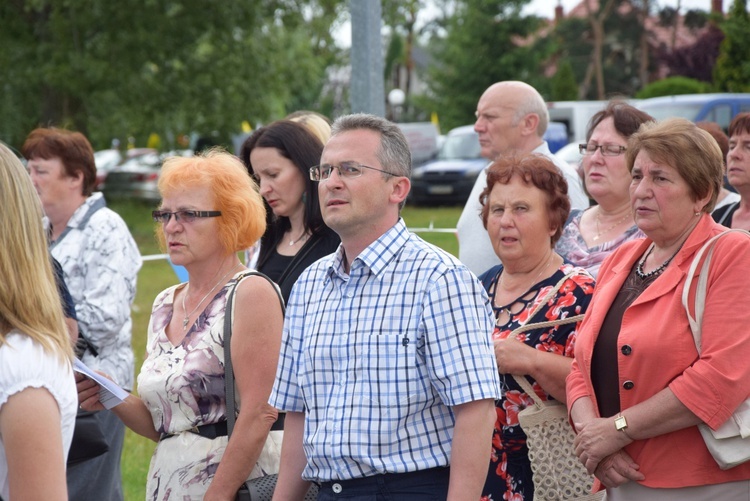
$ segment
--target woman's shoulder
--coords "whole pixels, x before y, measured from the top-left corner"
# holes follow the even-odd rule
[[[739,207],[739,201],[734,202],[726,204],[714,209],[711,215],[714,221],[725,226],[730,227],[732,223],[732,217],[734,213]]]
[[[503,270],[503,264],[499,264],[492,267],[481,274],[477,277],[487,291],[494,278]]]
[[[591,294],[595,286],[596,280],[591,274],[591,273],[584,268],[567,262],[564,262],[559,269],[559,271],[563,276],[567,277],[565,286],[568,285],[582,289],[585,294]]]
[[[45,349],[42,345],[30,337],[16,331],[12,331],[5,336],[5,341],[0,347],[0,406],[5,403],[10,396],[29,387],[46,387],[57,399],[64,388],[73,384],[71,364],[62,357]]]
[[[279,297],[280,290],[278,285],[266,275],[256,270],[245,270],[235,275],[233,282],[237,282],[236,289],[236,295],[240,298],[248,300],[253,298],[257,301],[260,297],[266,299]],[[232,281],[227,286],[228,289],[231,285]],[[251,303],[242,303],[246,305]]]

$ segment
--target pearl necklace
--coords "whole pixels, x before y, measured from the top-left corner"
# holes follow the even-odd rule
[[[601,236],[606,234],[626,220],[628,217],[632,217],[632,214],[629,210],[625,215],[603,231],[600,231],[600,214],[601,210],[597,209],[595,220],[596,225],[597,233],[593,238],[593,241],[598,241]]]
[[[209,290],[207,294],[203,296],[203,297],[192,311],[189,314],[186,309],[186,297],[188,294],[190,284],[189,281],[186,287],[185,292],[182,297],[182,303],[183,311],[185,315],[183,319],[183,331],[187,330],[187,326],[190,318],[197,310],[205,300],[221,283],[225,282],[226,278],[231,274],[231,272],[241,265],[241,263],[234,266]]]
[[[659,274],[666,268],[679,251],[679,249],[670,257],[659,266],[650,272],[646,273],[643,272],[643,266],[646,260],[653,250],[654,248],[653,242],[639,262],[637,266],[635,271],[637,276],[642,279],[646,279]]]

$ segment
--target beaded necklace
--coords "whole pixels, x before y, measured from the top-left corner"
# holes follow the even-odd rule
[[[646,273],[643,272],[643,266],[646,260],[653,250],[655,245],[652,243],[644,255],[639,262],[637,266],[635,271],[637,276],[642,279],[646,279],[659,274],[666,268],[679,251],[681,247],[677,249],[677,251],[665,261],[661,265],[650,272]]]

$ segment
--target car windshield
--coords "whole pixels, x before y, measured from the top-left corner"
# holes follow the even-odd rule
[[[465,159],[480,158],[481,148],[479,143],[478,136],[474,131],[470,133],[453,135],[448,136],[442,146],[439,153],[438,158],[443,160],[458,159]]]
[[[658,121],[664,119],[674,117],[684,118],[693,121],[703,106],[702,102],[694,104],[658,104],[653,105],[643,104],[640,108]]]

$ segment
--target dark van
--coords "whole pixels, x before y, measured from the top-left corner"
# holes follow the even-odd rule
[[[651,115],[657,120],[673,117],[685,118],[694,122],[707,121],[716,123],[726,132],[731,121],[738,113],[750,111],[750,93],[715,93],[713,94],[691,94],[644,99],[636,104],[638,108]]]

